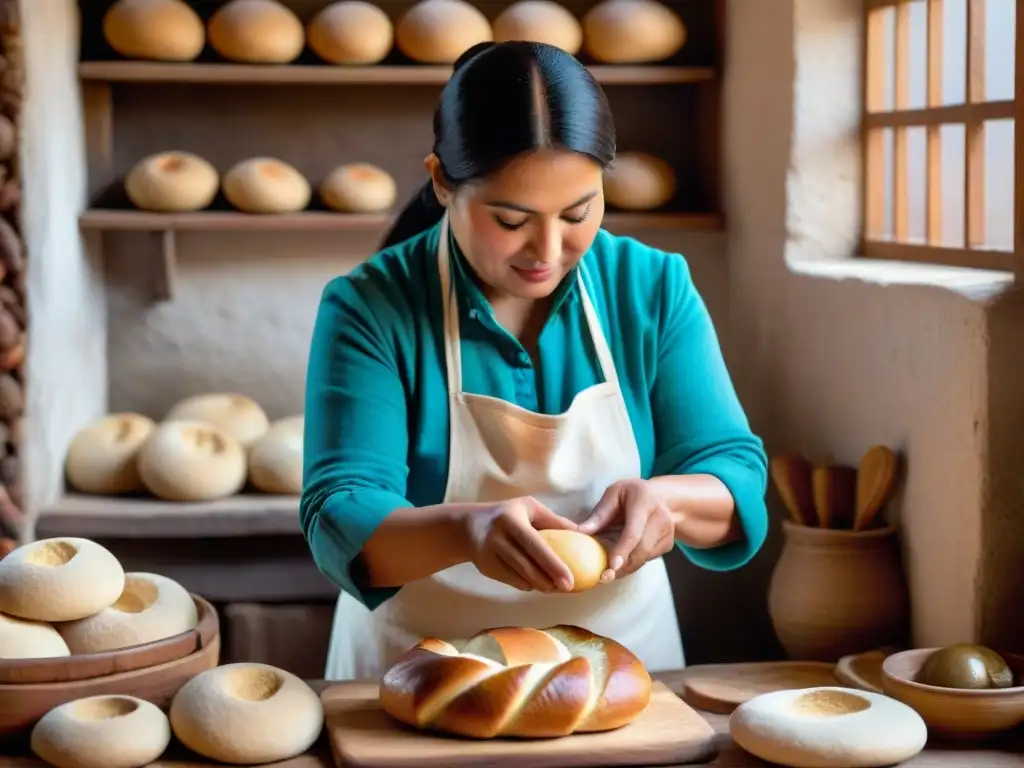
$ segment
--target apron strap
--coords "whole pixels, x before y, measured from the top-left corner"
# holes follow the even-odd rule
[[[618,386],[618,378],[612,355],[599,319],[583,278],[586,268],[581,260],[577,274],[578,282],[583,309],[591,337],[605,381]]]

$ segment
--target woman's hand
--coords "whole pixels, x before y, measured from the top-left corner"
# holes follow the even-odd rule
[[[606,583],[617,577],[625,576],[637,570],[649,560],[669,552],[674,545],[675,533],[674,520],[670,511],[646,480],[629,479],[616,482],[609,487],[588,518],[579,524],[578,531],[594,535],[605,544],[609,555],[609,568],[602,576],[602,582]]]
[[[482,574],[524,591],[535,590],[548,593],[558,590],[572,591],[574,578],[568,568],[537,531],[543,529],[576,530],[575,523],[557,515],[532,497],[522,497],[469,513],[466,517],[470,550],[470,559]]]

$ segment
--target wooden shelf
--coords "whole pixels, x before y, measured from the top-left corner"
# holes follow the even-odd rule
[[[288,84],[331,85],[442,85],[450,78],[451,67],[422,65],[380,65],[361,67],[313,65],[251,65],[227,63],[167,63],[124,61],[92,61],[79,63],[79,75],[83,81],[114,83],[164,83],[281,85]],[[713,67],[659,66],[621,66],[602,65],[589,67],[597,80],[604,85],[669,85],[712,81],[716,74]]]
[[[52,505],[43,509],[36,524],[36,537],[75,536],[90,538],[153,538],[224,537],[270,535],[301,535],[298,517],[299,497],[252,494],[245,494],[210,502],[177,503],[148,498],[129,498],[68,494]]]

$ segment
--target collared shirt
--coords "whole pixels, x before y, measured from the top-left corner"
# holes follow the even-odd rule
[[[306,384],[303,492],[299,518],[316,564],[329,579],[373,609],[398,590],[356,587],[350,566],[378,525],[394,510],[442,503],[448,471],[449,414],[437,254],[440,225],[383,251],[325,286],[312,338]],[[725,366],[714,326],[683,257],[601,230],[582,261],[584,280],[610,347],[639,451],[643,477],[705,473],[719,478],[732,493],[745,536],[738,541],[712,549],[679,548],[699,567],[726,571],[745,565],[761,547],[767,534],[766,490],[767,462],[761,440],[752,432]],[[564,413],[578,392],[603,381],[581,304],[575,272],[562,282],[533,358],[517,339],[495,321],[489,304],[457,248],[452,251],[453,281],[458,299],[464,392],[492,396],[544,414]]]

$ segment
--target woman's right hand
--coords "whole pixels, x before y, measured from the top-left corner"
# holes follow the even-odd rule
[[[573,590],[573,579],[570,570],[536,531],[544,529],[576,530],[576,524],[557,515],[532,497],[520,497],[471,512],[466,518],[470,551],[470,559],[481,573],[488,577],[525,591],[535,590],[547,593],[561,590],[567,592]]]

